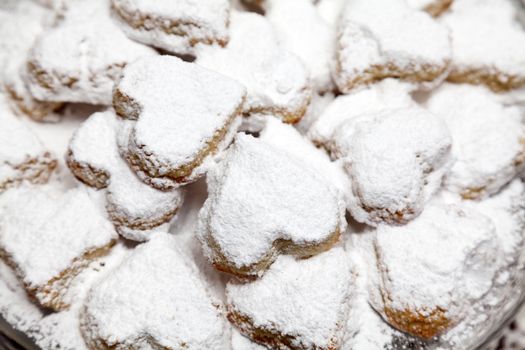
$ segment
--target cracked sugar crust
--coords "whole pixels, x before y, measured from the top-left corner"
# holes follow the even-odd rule
[[[434,92],[426,103],[429,110],[444,120],[451,132],[453,141],[452,153],[456,160],[450,172],[446,177],[445,184],[449,189],[460,194],[466,199],[480,199],[497,192],[520,172],[525,166],[525,127],[522,121],[522,114],[519,108],[515,106],[506,106],[499,102],[498,96],[483,87],[464,85],[446,84]]]
[[[339,23],[339,32],[336,53],[336,63],[334,71],[334,78],[340,91],[347,93],[357,86],[366,85],[391,77],[420,84],[424,87],[432,86],[445,78],[451,58],[451,46],[447,27],[435,21],[427,14],[411,8],[402,0],[383,1],[379,0],[352,0],[347,3]]]
[[[36,184],[46,183],[57,166],[57,161],[53,155],[47,150],[39,139],[22,120],[18,119],[9,109],[5,100],[5,96],[0,95],[0,140],[2,140],[2,145],[0,148],[0,194],[10,188],[19,186],[24,182]]]
[[[94,259],[107,253],[118,238],[111,224],[106,218],[95,195],[84,188],[76,188],[63,192],[56,184],[36,187],[28,186],[7,191],[0,198],[0,256],[15,272],[30,296],[41,305],[56,310],[62,310],[70,307],[65,300],[65,295],[72,280],[78,274]]]
[[[310,0],[272,0],[267,2],[266,7],[266,16],[274,28],[277,36],[280,42],[285,49],[297,55],[304,63],[310,74],[313,89],[318,92],[322,93],[334,90],[334,84],[331,77],[330,69],[335,51],[335,38],[336,34],[334,28],[323,19],[317,10],[314,3]]]
[[[112,100],[112,91],[114,83],[120,76],[124,66],[140,57],[156,55],[156,51],[128,39],[112,21],[109,16],[109,3],[105,1],[80,0],[72,2],[62,21],[56,26],[42,33],[37,39],[28,56],[26,82],[33,96],[40,100],[52,102],[73,102],[106,105],[110,105]]]
[[[196,180],[204,174],[216,154],[226,148],[233,138],[240,122],[240,115],[245,95],[245,88],[235,81],[220,74],[201,67],[193,63],[187,63],[175,57],[165,56],[143,58],[125,68],[122,80],[116,85],[113,103],[118,116],[131,121],[127,139],[123,137],[120,143],[121,152],[133,169],[142,180],[158,189],[168,190]]]
[[[247,135],[239,134],[223,159],[207,176],[209,196],[199,214],[198,236],[202,244],[204,253],[217,269],[242,277],[253,278],[264,273],[280,254],[287,254],[303,257],[317,254],[330,248],[335,244],[346,227],[344,204],[329,182],[299,160],[274,147]]]
[[[341,344],[343,330],[347,315],[353,279],[348,257],[343,248],[337,247],[308,259],[297,259],[291,256],[280,256],[261,279],[245,283],[229,281],[226,292],[227,296],[228,319],[241,332],[256,342],[263,344],[269,348],[290,349],[338,349]]]
[[[128,37],[141,43],[154,46],[176,54],[193,54],[197,44],[217,44],[224,47],[228,41],[228,29],[230,13],[230,4],[228,0],[202,0],[198,1],[188,0],[177,1],[159,0],[153,2],[146,0],[111,0],[111,8],[115,19]]]
[[[26,69],[26,62],[29,51],[36,38],[53,20],[55,14],[30,1],[19,1],[13,9],[0,9],[0,48],[2,52],[0,56],[0,84],[6,94],[10,107],[18,114],[24,114],[38,121],[45,120],[52,120],[49,114],[60,107],[61,103],[39,101],[32,96],[23,80]]]
[[[307,133],[308,138],[316,145],[322,147],[330,153],[333,158],[339,158],[341,155],[334,142],[334,134],[344,123],[361,115],[378,113],[384,110],[392,110],[403,107],[407,107],[415,105],[409,93],[412,88],[409,84],[393,79],[386,79],[378,83],[352,92],[346,95],[342,95],[335,98],[323,111],[317,120],[312,124]]]
[[[440,16],[450,8],[454,0],[407,0],[408,5],[414,9],[423,10],[430,14],[431,16],[436,17]]]
[[[230,27],[230,41],[224,48],[201,45],[196,52],[198,64],[221,73],[234,79],[245,85],[247,89],[247,96],[243,111],[243,115],[266,114],[273,115],[288,123],[297,123],[305,113],[311,98],[311,87],[308,71],[299,58],[286,50],[279,42],[278,38],[270,22],[263,16],[253,13],[232,11]]]
[[[132,230],[144,231],[153,229],[169,221],[176,213],[182,204],[183,194],[180,189],[164,192],[151,187],[140,180],[133,172],[119,154],[117,143],[117,135],[119,128],[125,127],[126,121],[119,121],[113,110],[94,114],[87,119],[74,134],[69,144],[69,149],[66,158],[69,168],[78,179],[88,185],[99,189],[107,187],[106,198],[106,209],[117,230],[127,238],[143,240],[148,236],[147,231],[140,235],[131,234]]]
[[[501,2],[465,0],[455,2],[450,13],[443,17],[441,21],[451,29],[452,45],[454,55],[452,61],[450,74],[447,79],[452,82],[484,85],[497,92],[519,88],[525,85],[525,33],[516,18],[516,10],[511,2]]]
[[[452,142],[450,134],[443,120],[422,108],[414,106],[410,107],[384,111],[376,114],[364,115],[349,120],[341,125],[334,135],[334,144],[342,158],[345,170],[350,178],[352,188],[349,201],[349,209],[353,217],[358,221],[375,226],[381,223],[404,224],[418,216],[430,198],[441,186],[443,177],[450,168],[452,160],[450,153]]]
[[[404,226],[394,226],[382,225],[377,228],[376,237],[374,242],[379,274],[377,281],[371,281],[372,297],[372,304],[388,323],[400,330],[421,338],[430,339],[456,326],[465,316],[468,306],[481,299],[494,288],[494,283],[499,271],[504,265],[495,225],[489,218],[476,211],[462,206],[435,201],[427,207],[420,217]]]
[[[227,341],[226,323],[221,313],[220,306],[210,296],[209,292],[197,274],[196,268],[191,261],[186,258],[179,245],[171,235],[159,232],[151,240],[136,248],[124,262],[93,287],[89,293],[81,317],[81,330],[84,338],[89,347],[95,349],[182,349],[221,349]]]

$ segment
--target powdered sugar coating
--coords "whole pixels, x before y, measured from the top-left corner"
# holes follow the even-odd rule
[[[107,201],[106,208],[118,231],[128,238],[143,240],[144,236],[130,235],[128,230],[139,230],[152,229],[170,220],[182,204],[183,195],[180,189],[166,192],[155,189],[140,181],[120,156],[117,145],[117,131],[121,124],[113,111],[92,114],[74,134],[69,145],[68,165],[75,175],[86,184],[97,187],[107,187]],[[124,229],[120,230],[123,225]]]
[[[444,120],[451,132],[453,140],[452,153],[457,160],[446,178],[446,184],[448,188],[460,194],[465,198],[478,199],[498,191],[525,167],[525,127],[522,122],[522,113],[517,106],[505,106],[498,101],[498,97],[483,87],[475,87],[467,85],[457,85],[447,84],[433,93],[427,103],[429,109]]]
[[[259,139],[272,146],[279,149],[303,162],[309,168],[317,172],[319,176],[330,182],[332,186],[339,192],[338,195],[345,200],[345,204],[349,200],[350,196],[351,186],[350,180],[343,168],[342,162],[332,162],[326,152],[315,147],[306,137],[302,135],[292,126],[284,123],[272,117],[267,117],[264,128],[260,133]]]
[[[84,338],[90,347],[100,349],[110,348],[147,349],[159,348],[174,349],[184,348],[193,349],[221,349],[227,341],[224,321],[217,306],[212,304],[212,300],[202,282],[197,276],[193,266],[187,261],[173,237],[165,233],[159,233],[148,242],[140,246],[118,267],[91,289],[85,304],[85,308],[81,318],[81,327]]]
[[[71,3],[63,19],[56,27],[52,28],[41,34],[35,43],[28,57],[28,69],[26,80],[31,93],[38,99],[46,101],[65,102],[78,102],[107,105],[111,104],[112,92],[114,81],[119,77],[124,66],[142,56],[157,55],[154,50],[129,40],[109,18],[109,4],[106,0],[100,1],[79,0]]]
[[[335,51],[335,31],[320,15],[311,0],[272,0],[267,2],[266,7],[266,16],[275,29],[277,37],[284,48],[289,51],[297,55],[303,62],[309,71],[313,87],[316,91],[323,92],[333,90],[333,84],[330,72],[330,66],[332,62]]]
[[[316,144],[322,146],[331,152],[333,157],[338,153],[333,142],[334,133],[338,130],[343,123],[364,114],[373,114],[388,109],[394,109],[414,105],[414,102],[409,94],[412,87],[393,79],[386,79],[376,84],[372,85],[360,90],[354,91],[346,95],[339,96],[327,106],[320,116],[312,125],[308,131],[308,137]]]
[[[26,187],[11,190],[3,194],[1,198],[0,247],[3,257],[15,270],[17,275],[27,288],[42,305],[50,307],[63,308],[60,301],[56,301],[54,293],[63,294],[67,288],[69,275],[75,275],[84,267],[86,256],[100,249],[106,249],[116,238],[116,233],[102,212],[98,202],[85,188],[77,188],[64,192],[55,186],[50,185],[43,187]],[[53,292],[54,287],[52,283],[58,283],[61,289]]]
[[[111,0],[111,6],[115,18],[123,30],[131,39],[178,54],[191,54],[194,50],[194,46],[198,43],[210,44],[215,43],[225,45],[228,40],[228,29],[230,5],[228,0],[184,0],[180,1],[160,0],[153,2],[145,0]]]
[[[443,77],[451,57],[451,47],[447,28],[431,19],[429,15],[420,11],[410,8],[404,0],[383,1],[379,0],[352,0],[347,2],[339,26],[339,35],[337,51],[337,63],[334,77],[340,90],[347,93],[356,86],[371,83],[389,77],[397,77],[401,79],[415,82],[426,83],[438,80]]]
[[[209,195],[199,215],[199,224],[198,235],[203,245],[204,253],[217,268],[239,275],[252,276],[262,273],[276,258],[280,253],[289,253],[297,255],[313,255],[332,246],[345,227],[344,206],[331,186],[303,163],[281,151],[250,136],[239,134],[220,164],[209,173],[207,178]]]
[[[142,58],[125,68],[123,76],[115,89],[114,106],[119,116],[133,121],[129,134],[128,141],[121,141],[122,150],[133,169],[143,179],[152,177],[151,185],[164,189],[193,181],[203,174],[213,155],[227,146],[233,137],[240,122],[240,114],[246,91],[243,86],[231,79],[192,63],[187,63],[175,57],[165,56]]]
[[[280,256],[269,270],[261,279],[243,284],[231,282],[227,285],[228,317],[241,332],[272,348],[309,349],[335,349],[340,345],[351,293],[352,271],[348,258],[343,248],[337,247],[309,259],[297,260],[290,256]],[[268,333],[268,337],[256,337],[263,332]],[[245,316],[249,321],[243,322]]]
[[[22,78],[26,71],[26,62],[28,53],[36,38],[54,19],[53,14],[49,11],[33,2],[21,0],[14,9],[0,9],[0,47],[2,52],[0,55],[1,70],[0,68],[0,82],[2,86],[0,88],[5,90],[9,102],[14,111],[21,114],[26,114],[36,120],[54,120],[48,114],[60,105],[59,104],[39,101],[33,98],[26,86]]]
[[[442,22],[451,29],[453,56],[451,73],[448,79],[454,82],[462,82],[476,84],[484,84],[496,91],[507,90],[520,87],[525,85],[525,33],[516,18],[516,10],[511,1],[495,2],[488,0],[464,0],[455,2],[450,13],[443,17]]]
[[[202,45],[197,48],[196,52],[198,64],[226,75],[237,80],[247,87],[247,99],[243,109],[244,115],[255,114],[272,114],[287,122],[294,123],[301,119],[308,105],[311,93],[308,72],[300,60],[281,46],[270,22],[262,16],[252,13],[232,11],[230,27],[230,40],[227,46],[223,48]]]
[[[406,329],[401,330],[423,337],[430,337],[448,330],[462,320],[469,305],[480,299],[490,291],[499,270],[502,266],[500,247],[496,234],[496,228],[489,218],[475,211],[456,205],[448,205],[437,202],[429,205],[419,218],[404,226],[389,226],[383,225],[378,227],[375,246],[380,274],[379,280],[374,282],[373,288],[379,290],[380,300],[373,300],[374,307],[394,326],[403,327],[396,318],[398,314],[408,313]],[[410,317],[418,318],[423,317],[425,321],[414,325],[409,323]]]
[[[244,336],[238,331],[236,329],[232,329],[231,342],[231,349],[234,350],[265,350],[268,348],[259,344],[252,341],[248,338]]]
[[[17,186],[24,181],[35,183],[46,183],[54,170],[57,164],[56,160],[44,146],[40,140],[29,128],[25,123],[12,114],[5,101],[5,96],[0,94],[0,139],[2,142],[0,149],[0,193],[11,187]]]
[[[348,120],[339,127],[334,136],[335,147],[343,158],[344,166],[351,179],[352,187],[349,209],[352,215],[357,221],[373,225],[383,222],[394,224],[405,223],[420,214],[425,204],[441,185],[443,177],[449,169],[451,164],[450,152],[452,140],[444,122],[431,113],[419,107],[414,106],[395,110],[385,110],[378,114],[364,115]]]

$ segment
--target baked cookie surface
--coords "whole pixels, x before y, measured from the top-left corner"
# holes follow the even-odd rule
[[[208,186],[209,196],[200,212],[198,234],[203,246],[204,253],[217,269],[242,277],[256,277],[264,272],[281,253],[303,257],[311,256],[328,249],[336,243],[345,228],[344,204],[333,188],[316,173],[289,155],[250,136],[239,134],[218,167],[208,174]]]
[[[187,63],[175,57],[160,56],[139,60],[125,68],[122,78],[115,87],[113,103],[116,112],[121,118],[129,120],[131,124],[128,138],[123,138],[120,146],[121,152],[138,176],[147,183],[161,190],[172,189],[193,181],[204,174],[207,166],[217,152],[225,148],[231,141],[238,127],[245,94],[245,88],[235,81],[220,74],[191,63]]]

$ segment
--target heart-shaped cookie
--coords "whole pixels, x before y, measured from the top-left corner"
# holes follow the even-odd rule
[[[367,85],[389,77],[397,78],[426,85],[444,79],[451,59],[451,47],[448,30],[445,26],[434,21],[428,14],[412,8],[403,0],[384,1],[380,0],[349,0],[346,5],[339,23],[339,32],[336,53],[336,65],[334,74],[336,82],[340,90],[346,93],[355,87],[361,85]]]
[[[302,257],[314,255],[327,249],[337,242],[346,225],[344,216],[345,206],[343,201],[328,179],[324,178],[301,161],[283,151],[247,135],[239,134],[224,158],[208,175],[208,188],[209,196],[199,214],[199,223],[198,234],[203,246],[205,254],[217,269],[243,277],[255,277],[263,273],[273,262],[279,254],[289,254]]]
[[[164,349],[168,350],[189,349],[221,349],[227,340],[226,323],[217,304],[211,298],[203,282],[198,276],[192,261],[188,260],[172,236],[159,231],[151,240],[138,247],[125,261],[90,290],[81,317],[81,330],[85,341],[91,349]]]
[[[427,102],[428,109],[444,120],[450,130],[453,141],[452,153],[456,160],[453,166],[445,179],[445,185],[451,190],[460,194],[466,199],[480,199],[497,192],[525,168],[525,125],[522,121],[522,112],[518,106],[506,106],[500,101],[498,96],[484,87],[464,85],[445,84],[431,95]]]
[[[446,79],[452,82],[484,85],[495,91],[505,91],[525,86],[525,34],[522,26],[516,18],[519,10],[512,2],[474,1],[456,1],[449,14],[443,16],[442,22],[451,29],[453,55],[450,74]]]
[[[421,107],[412,106],[403,108],[383,111],[376,114],[364,115],[348,120],[339,127],[333,138],[334,147],[342,157],[346,171],[351,178],[352,188],[349,209],[352,215],[357,221],[373,225],[383,222],[394,224],[403,224],[419,215],[430,198],[440,188],[444,176],[450,168],[452,160],[450,154],[452,139],[444,121]]]
[[[296,350],[317,349],[323,350],[338,349],[341,343],[352,289],[352,271],[348,257],[343,248],[337,247],[311,258],[298,260],[290,256],[281,256],[261,279],[247,283],[231,282],[226,286],[228,318],[233,325],[251,339],[272,349],[292,349]]]
[[[115,87],[113,105],[119,117],[133,121],[128,140],[123,140],[121,150],[130,165],[142,180],[161,190],[171,189],[193,181],[204,174],[208,164],[218,152],[228,146],[237,130],[239,124],[245,93],[244,87],[235,81],[220,74],[170,56],[142,58],[124,69],[123,77]]]
[[[169,221],[175,214],[182,203],[183,195],[181,190],[161,191],[151,187],[139,180],[118,152],[117,139],[117,133],[119,128],[125,127],[125,121],[119,121],[113,111],[96,113],[89,117],[72,136],[66,158],[68,166],[74,175],[81,181],[88,185],[99,189],[107,187],[107,199],[106,208],[119,233],[127,238],[137,240],[143,240],[148,236],[147,232]],[[142,232],[142,235],[128,234],[135,231]]]
[[[298,122],[304,115],[311,98],[311,91],[308,72],[299,58],[282,47],[270,22],[263,16],[253,13],[232,11],[230,27],[230,42],[223,48],[214,46],[200,45],[196,51],[198,64],[221,73],[234,79],[245,85],[247,89],[247,97],[243,112],[245,116],[260,114],[274,115],[289,123]]]
[[[57,165],[57,161],[44,146],[37,136],[20,120],[13,114],[7,105],[5,96],[0,93],[0,138],[1,142],[0,153],[0,193],[9,188],[17,186],[26,181],[32,183],[43,183],[47,182]]]
[[[31,297],[35,299],[42,306],[56,310],[62,310],[69,307],[65,297],[72,280],[95,259],[106,254],[116,241],[117,235],[105,214],[96,195],[84,187],[76,188],[65,192],[56,184],[43,186],[28,186],[7,191],[0,198],[0,257],[13,269]]]
[[[487,217],[478,212],[459,205],[438,202],[429,204],[421,216],[404,226],[396,226],[382,225],[378,227],[375,245],[379,275],[377,281],[372,281],[372,305],[391,325],[405,332],[424,339],[430,339],[452,328],[465,317],[467,310],[489,292],[494,286],[493,282],[505,266],[500,244],[497,238],[494,223]]]
[[[119,77],[124,66],[140,57],[145,56],[157,55],[155,50],[135,42],[127,38],[111,19],[109,13],[109,2],[103,1],[78,0],[70,2],[62,20],[54,27],[44,32],[38,37],[29,54],[27,61],[27,72],[25,79],[32,95],[39,100],[57,102],[74,102],[107,105],[111,105],[113,84]]]
[[[176,1],[166,0],[157,0],[153,2],[146,0],[111,0],[111,9],[121,27],[128,37],[139,42],[157,47],[175,54],[192,54],[197,43],[209,44],[217,44],[224,46],[228,40],[228,29],[230,5],[229,0],[201,0],[197,1],[189,0]]]

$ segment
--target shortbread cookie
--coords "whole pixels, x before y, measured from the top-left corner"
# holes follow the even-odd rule
[[[223,48],[200,45],[197,50],[197,63],[237,80],[247,87],[247,99],[242,112],[247,116],[255,114],[267,114],[274,115],[289,123],[294,123],[299,121],[305,113],[311,97],[311,91],[308,72],[298,57],[283,49],[269,21],[263,16],[253,13],[247,13],[232,11],[230,27],[230,40],[227,46]]]
[[[301,257],[311,256],[328,249],[336,243],[345,228],[344,205],[337,193],[328,182],[302,162],[280,150],[250,136],[239,134],[225,156],[217,167],[208,173],[208,188],[209,196],[199,215],[198,236],[202,243],[204,252],[207,257],[217,269],[242,277],[254,278],[263,273],[275,260],[279,254],[289,254]]]
[[[443,118],[451,132],[453,140],[453,147],[452,152],[456,161],[450,172],[446,177],[446,184],[448,188],[460,194],[466,199],[479,199],[497,192],[514,177],[525,168],[525,126],[522,122],[522,111],[516,106],[505,106],[498,101],[498,96],[484,88],[467,85],[457,85],[447,84],[434,92],[427,102],[428,108],[437,115]]]
[[[435,203],[428,206],[419,218],[404,226],[392,226],[382,225],[378,227],[375,243],[379,278],[372,286],[373,292],[377,292],[378,300],[373,300],[373,306],[392,326],[417,337],[430,339],[450,329],[463,319],[467,308],[489,292],[497,275],[498,270],[503,267],[501,259],[501,248],[497,239],[495,226],[489,218],[475,211],[458,206]]]
[[[57,166],[57,161],[44,146],[35,134],[20,120],[10,111],[5,101],[5,97],[0,94],[0,138],[1,142],[0,151],[0,193],[11,187],[19,186],[24,181],[36,184],[46,183]]]
[[[214,155],[228,146],[238,128],[245,95],[244,87],[232,79],[226,77],[192,63],[187,63],[175,57],[165,56],[157,56],[138,60],[124,69],[123,77],[116,85],[113,102],[115,110],[120,117],[133,121],[127,141],[122,141],[121,150],[128,162],[141,179],[156,188],[163,190],[171,189],[193,181],[202,176]]]
[[[403,107],[411,106],[415,104],[409,93],[412,88],[409,84],[402,83],[393,79],[386,79],[378,83],[350,93],[346,95],[339,96],[327,106],[319,117],[308,130],[308,136],[316,145],[324,148],[331,153],[332,157],[337,158],[338,151],[335,146],[334,142],[334,134],[340,127],[344,123],[361,115],[378,113],[384,110],[391,110]]]
[[[139,42],[157,47],[175,54],[193,54],[195,45],[200,44],[218,44],[223,47],[228,41],[228,29],[230,10],[230,4],[228,0],[201,0],[197,1],[187,0],[178,1],[158,0],[153,2],[146,0],[111,0],[111,8],[115,18],[128,37]]]
[[[61,103],[47,102],[37,100],[31,95],[22,78],[26,71],[26,61],[28,53],[36,38],[44,29],[48,23],[52,21],[53,16],[51,12],[32,2],[21,0],[15,9],[5,10],[0,9],[0,49],[1,47],[0,60],[1,65],[0,72],[0,90],[4,89],[8,98],[7,99],[14,111],[20,114],[25,114],[36,120],[49,120],[49,114],[60,107]]]
[[[115,242],[117,236],[111,224],[106,218],[96,199],[84,188],[77,188],[64,192],[56,186],[48,185],[44,186],[12,189],[3,194],[0,201],[0,257],[12,267],[30,295],[41,305],[56,310],[62,310],[69,306],[63,299],[73,278],[79,273],[94,259],[106,254]]]
[[[227,286],[227,298],[228,318],[233,325],[251,339],[272,349],[317,349],[321,350],[338,349],[340,345],[347,315],[352,283],[352,271],[348,261],[348,257],[343,248],[338,247],[308,259],[298,260],[290,256],[281,256],[261,279],[246,283],[230,282]]]
[[[452,160],[450,156],[452,139],[444,121],[422,108],[414,106],[395,110],[388,110],[375,114],[362,116],[349,120],[340,126],[334,136],[334,143],[339,155],[343,157],[344,166],[351,179],[352,187],[349,209],[353,217],[360,222],[375,225],[384,222],[391,224],[403,224],[419,215],[423,209],[425,204],[441,185],[443,177],[450,168]]]
[[[184,254],[176,243],[173,237],[165,233],[159,233],[148,242],[138,247],[129,258],[92,288],[87,298],[81,318],[81,328],[83,336],[90,349],[164,349],[168,350],[189,349],[222,349],[227,341],[226,326],[219,307],[211,298],[202,281],[198,278],[193,266],[184,258]]]
[[[453,2],[453,0],[407,0],[408,5],[416,9],[424,10],[432,16],[436,17],[442,14],[449,9]]]
[[[109,3],[105,0],[101,1],[79,0],[73,2],[66,13],[64,18],[57,26],[42,33],[36,41],[28,57],[26,82],[33,96],[39,100],[55,102],[81,102],[85,103],[107,105],[111,104],[114,81],[118,79],[124,66],[140,57],[156,55],[154,50],[132,41],[125,36],[109,17]]]
[[[277,36],[285,49],[297,55],[304,63],[307,69],[309,70],[313,88],[317,91],[321,93],[333,90],[334,86],[331,78],[330,69],[335,51],[335,30],[327,23],[323,19],[318,12],[314,4],[311,0],[269,0],[266,5],[266,16],[275,29]]]
[[[109,111],[93,114],[75,133],[70,142],[66,158],[68,166],[78,179],[88,185],[99,189],[107,187],[107,198],[106,209],[118,232],[127,238],[142,240],[148,235],[138,235],[134,230],[140,231],[151,230],[169,221],[176,213],[182,203],[183,196],[181,190],[175,190],[166,192],[155,189],[140,181],[119,155],[117,143],[117,131],[120,125],[114,112]]]
[[[448,80],[457,83],[483,84],[495,91],[505,91],[525,86],[525,33],[521,25],[516,19],[516,11],[511,1],[496,2],[488,0],[475,1],[471,0],[455,1],[451,13],[443,17],[442,22],[451,29],[453,51],[454,55]]]
[[[405,0],[349,0],[346,5],[339,24],[339,35],[336,52],[336,64],[334,76],[340,91],[347,93],[357,86],[370,84],[388,77],[392,77],[425,85],[432,85],[444,78],[451,58],[451,47],[448,29],[443,25],[436,22],[427,14],[409,7]]]

